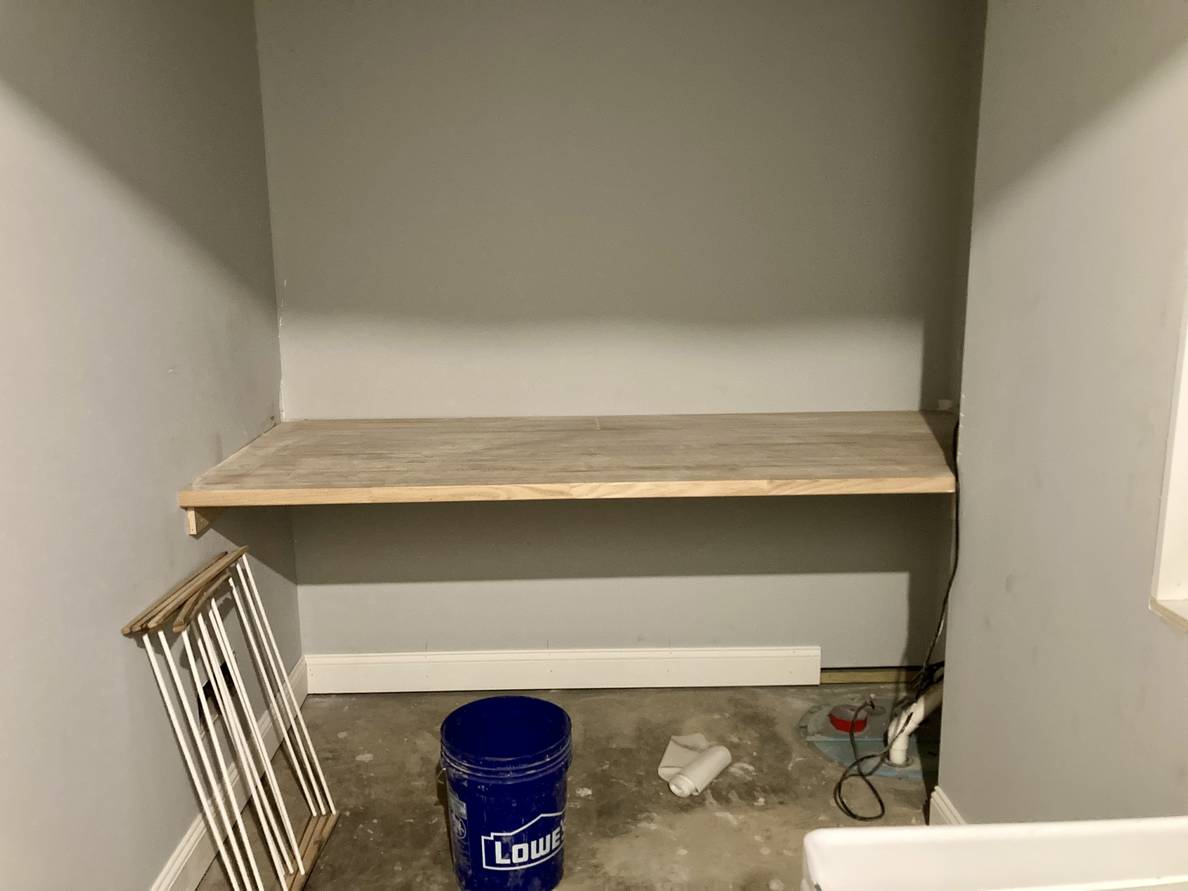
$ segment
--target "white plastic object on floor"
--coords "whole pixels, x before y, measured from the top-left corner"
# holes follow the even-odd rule
[[[675,736],[671,738],[658,769],[659,776],[667,782],[672,793],[682,798],[701,793],[731,762],[731,754],[724,746],[711,744],[701,733],[682,736]]]
[[[724,746],[716,745],[709,748],[687,765],[669,781],[670,790],[679,797],[688,797],[695,794],[699,794],[731,763],[731,754]]]
[[[888,727],[887,737],[890,741],[887,760],[896,767],[906,766],[909,762],[909,746],[911,736],[921,724],[942,702],[943,681],[927,689],[910,705],[894,717]]]
[[[805,836],[802,891],[1098,891],[1137,891],[1141,889],[1188,889],[1188,817],[1144,819],[948,826],[822,829]]]

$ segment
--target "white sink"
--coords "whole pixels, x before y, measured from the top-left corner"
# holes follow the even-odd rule
[[[1140,889],[1188,889],[1188,817],[1146,819],[947,826],[824,829],[811,832],[805,837],[803,891],[1107,891],[1136,891]]]

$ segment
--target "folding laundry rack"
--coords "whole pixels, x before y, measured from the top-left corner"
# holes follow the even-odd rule
[[[275,641],[244,548],[222,553],[151,605],[122,629],[122,633],[143,643],[181,753],[201,806],[202,812],[233,891],[274,887],[270,878],[262,877],[243,816],[250,804],[280,888],[293,891],[302,887],[337,819],[335,806]],[[271,729],[260,730],[220,608],[235,614],[271,716]],[[274,733],[291,766],[309,814],[299,837],[278,785],[269,754],[278,746],[264,742]],[[178,667],[188,668],[189,684]],[[167,628],[177,637],[171,642]],[[173,651],[180,640],[178,658]]]

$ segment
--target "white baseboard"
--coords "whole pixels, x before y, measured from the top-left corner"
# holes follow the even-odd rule
[[[930,799],[929,816],[929,825],[939,826],[944,825],[963,825],[967,822],[960,814],[953,803],[941,788],[938,786],[933,789]]]
[[[198,885],[215,858],[216,849],[201,813],[198,813],[151,887],[152,891],[193,891]],[[301,657],[293,668],[289,679],[298,703],[304,702],[308,689],[308,672],[305,659]],[[268,710],[258,720],[258,728],[267,751],[272,755],[280,745],[280,739]],[[244,792],[236,764],[232,764],[229,771],[237,799],[242,800]]]
[[[718,686],[817,685],[820,678],[820,648],[815,646],[790,647],[574,649],[348,654],[307,654],[309,693],[419,692],[436,691],[687,687]]]
[[[305,657],[301,656],[290,673],[289,681],[298,704],[303,704],[309,692],[308,681],[308,667]],[[280,745],[278,738],[275,745]],[[271,731],[271,720],[268,726]],[[263,732],[263,723],[260,728]],[[269,717],[267,712],[264,717]]]

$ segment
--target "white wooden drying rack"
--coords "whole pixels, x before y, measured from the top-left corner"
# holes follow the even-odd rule
[[[337,811],[289,680],[247,559],[247,547],[222,553],[146,609],[121,630],[123,635],[143,641],[171,726],[232,890],[275,888],[267,868],[261,873],[243,814],[251,806],[279,888],[293,891],[302,888],[337,819]],[[282,795],[220,609],[220,601],[236,614],[257,680],[267,702],[274,729],[295,776],[309,814],[299,835],[294,830],[294,820]],[[185,683],[179,664],[188,667],[189,683]]]

